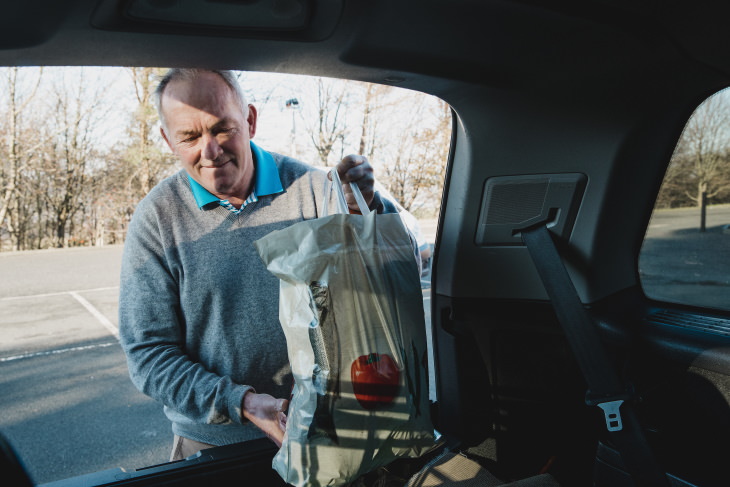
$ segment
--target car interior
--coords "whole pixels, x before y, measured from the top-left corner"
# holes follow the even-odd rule
[[[395,86],[433,95],[447,102],[453,113],[452,137],[432,263],[431,308],[436,398],[431,404],[434,427],[441,434],[439,447],[422,458],[397,460],[389,471],[403,482],[448,451],[470,459],[505,484],[548,475],[561,486],[727,486],[730,478],[724,464],[730,456],[730,307],[666,300],[644,289],[638,261],[663,179],[688,119],[704,100],[730,85],[730,3],[710,0],[693,2],[532,0],[370,0],[28,0],[5,5],[0,20],[0,66],[177,66],[315,75]],[[264,440],[218,448],[183,461],[131,471],[115,469],[49,483],[55,487],[103,485],[284,485],[270,465],[276,447]],[[20,458],[6,442],[1,471],[11,485],[33,485],[22,465],[43,459]],[[720,302],[728,298],[726,281],[711,288]],[[490,485],[443,479],[433,485]]]

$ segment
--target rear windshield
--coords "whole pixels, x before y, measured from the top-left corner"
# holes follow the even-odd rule
[[[152,96],[159,75],[166,70],[157,68],[31,67],[0,69],[0,128],[3,138],[0,166],[0,354],[0,429],[20,455],[37,484],[113,468],[136,469],[169,461],[173,438],[170,423],[159,404],[137,390],[130,381],[126,360],[118,341],[117,314],[120,264],[129,223],[139,201],[164,179],[182,169],[160,135],[160,123]],[[398,203],[422,248],[424,309],[429,311],[430,261],[451,134],[451,110],[443,101],[417,92],[354,81],[238,71],[238,80],[247,100],[258,109],[258,129],[253,141],[264,150],[289,155],[314,166],[329,168],[347,154],[364,154],[373,165],[378,186]]]

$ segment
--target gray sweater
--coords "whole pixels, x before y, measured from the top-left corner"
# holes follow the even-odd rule
[[[317,218],[320,212],[326,175],[292,159],[274,154],[284,193],[259,197],[259,201],[249,204],[239,216],[217,205],[199,210],[192,194],[186,173],[182,171],[160,183],[137,207],[130,225],[124,251],[119,308],[120,341],[127,356],[131,380],[144,393],[163,404],[166,415],[172,421],[174,433],[204,443],[223,445],[262,437],[263,433],[240,416],[243,395],[251,388],[278,398],[289,398],[292,386],[285,339],[278,320],[279,282],[265,268],[252,243],[271,232],[303,220]]]

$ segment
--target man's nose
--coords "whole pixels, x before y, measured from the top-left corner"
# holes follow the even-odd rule
[[[203,137],[203,157],[207,160],[216,160],[220,156],[223,151],[220,145],[215,137],[209,134],[205,134]]]

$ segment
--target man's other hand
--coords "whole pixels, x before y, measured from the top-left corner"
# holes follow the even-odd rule
[[[347,204],[350,210],[359,213],[359,208],[348,182],[355,182],[358,186],[369,207],[374,199],[374,178],[373,169],[365,156],[357,155],[349,155],[343,158],[341,162],[337,164],[336,168],[342,183]]]
[[[281,446],[286,428],[286,422],[287,418],[285,413],[288,408],[289,402],[284,399],[278,399],[266,394],[260,394],[250,391],[244,395],[242,407],[243,407],[243,416],[264,432],[279,448]]]

